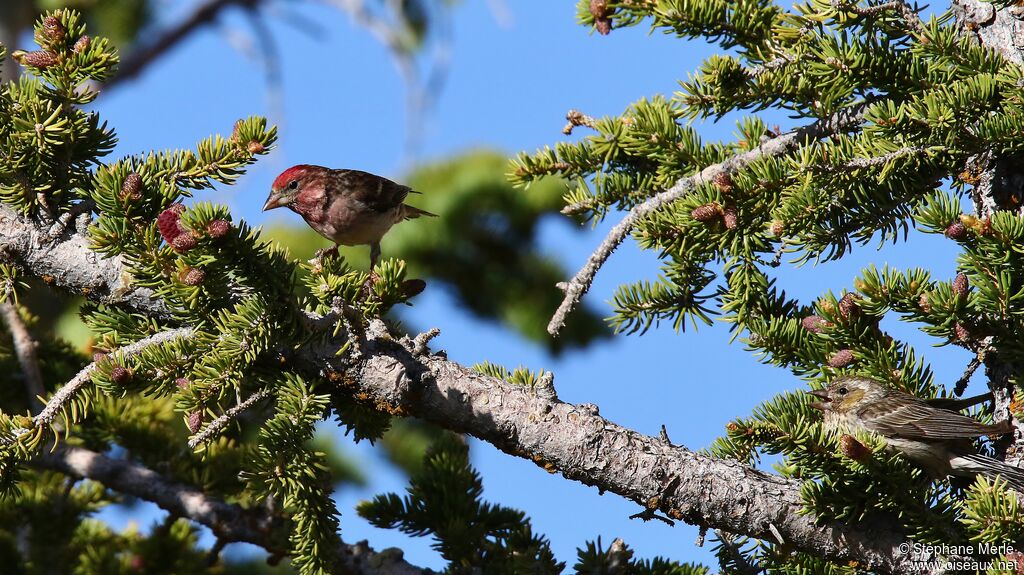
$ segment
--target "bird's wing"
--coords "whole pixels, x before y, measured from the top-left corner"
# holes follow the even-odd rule
[[[859,415],[867,428],[884,436],[909,439],[930,440],[943,440],[994,435],[998,435],[1006,432],[1005,425],[987,425],[955,412],[932,407],[917,398],[903,394],[891,394],[889,400],[876,401],[860,410]]]
[[[400,206],[411,191],[409,187],[399,184],[381,176],[358,170],[336,170],[337,174],[342,180],[342,186],[352,198],[366,205],[376,212],[386,212]]]

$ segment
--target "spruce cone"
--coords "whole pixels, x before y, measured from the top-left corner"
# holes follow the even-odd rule
[[[855,437],[845,434],[840,437],[840,451],[848,458],[855,461],[863,462],[870,458],[872,453],[870,449],[855,438]]]
[[[969,292],[970,288],[969,280],[963,272],[957,274],[952,283],[952,292],[961,298],[966,298]]]
[[[722,208],[718,203],[714,203],[705,204],[692,210],[691,217],[695,220],[706,223],[722,217],[724,212]]]
[[[853,363],[854,363],[855,359],[853,351],[849,349],[843,349],[832,355],[828,362],[828,366],[835,368],[842,368],[847,367]]]

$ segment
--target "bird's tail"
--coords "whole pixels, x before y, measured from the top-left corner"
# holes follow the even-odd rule
[[[969,471],[993,479],[1000,477],[1014,490],[1024,493],[1024,469],[1009,465],[995,459],[978,454],[957,455],[951,462],[955,469]]]
[[[405,220],[414,219],[423,216],[438,217],[436,214],[405,204],[403,206],[403,219]]]

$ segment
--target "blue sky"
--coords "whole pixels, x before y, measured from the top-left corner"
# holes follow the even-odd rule
[[[591,115],[615,114],[640,97],[671,93],[713,48],[633,27],[601,38],[576,24],[574,1],[521,0],[507,4],[511,22],[499,23],[486,2],[465,2],[454,12],[454,54],[449,80],[425,131],[421,162],[484,146],[512,154],[559,141],[566,111],[575,107]],[[693,449],[706,448],[732,418],[744,415],[777,392],[803,387],[789,372],[762,365],[730,339],[725,325],[676,334],[668,325],[642,336],[620,337],[556,359],[497,326],[466,316],[442,290],[426,290],[408,316],[412,325],[441,328],[435,347],[447,350],[451,359],[470,364],[487,359],[500,364],[553,370],[559,395],[564,401],[596,403],[606,418],[652,436],[665,424],[672,440]],[[283,127],[279,147],[233,187],[199,193],[198,199],[229,203],[235,214],[255,223],[270,221],[299,224],[299,217],[279,211],[268,220],[258,211],[275,174],[296,162],[365,169],[401,179],[405,136],[405,89],[386,50],[338,12],[319,4],[299,3],[292,9],[324,27],[324,37],[314,39],[277,20],[270,23],[283,63],[283,114],[271,119]],[[228,133],[237,117],[272,113],[259,62],[232,47],[227,38],[250,33],[245,19],[234,13],[220,27],[203,30],[137,80],[101,97],[96,107],[120,134],[119,155],[157,148],[189,147],[212,132]],[[627,519],[640,507],[619,497],[551,475],[529,462],[508,456],[475,441],[472,460],[484,477],[486,498],[527,511],[537,532],[548,535],[558,558],[573,565],[576,547],[600,536],[607,545],[614,537],[623,537],[641,557],[662,556],[714,563],[707,549],[695,549],[696,528]],[[907,244],[883,249],[862,248],[842,262],[815,267],[779,268],[780,285],[795,297],[810,299],[829,289],[840,292],[866,264],[930,267],[938,279],[956,274],[953,242],[913,232]],[[384,491],[401,491],[405,482],[367,447],[341,439],[346,449],[360,457],[374,483],[366,488],[338,493],[344,538],[351,541],[368,537],[374,547],[400,546],[412,563],[437,568],[443,564],[427,541],[369,527],[352,512],[355,503]],[[604,310],[618,284],[656,277],[657,260],[629,243],[621,248],[600,273],[588,297]],[[542,244],[575,271],[614,222],[574,234],[568,221],[553,215],[543,228]],[[935,343],[903,325],[887,325],[893,334],[913,340],[945,383],[957,379],[969,359],[961,349],[929,347]],[[730,139],[734,127],[730,120],[697,124],[705,139]],[[180,5],[167,13],[170,22],[188,10]],[[769,123],[791,125],[784,116],[768,116]]]

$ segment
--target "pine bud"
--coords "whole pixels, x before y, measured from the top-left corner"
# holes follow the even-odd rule
[[[205,279],[205,271],[197,267],[188,267],[179,274],[179,280],[184,284],[188,286],[197,286],[202,284]]]
[[[734,189],[734,184],[731,175],[725,172],[720,172],[714,176],[712,182],[722,194],[730,194]]]
[[[206,227],[206,231],[209,236],[214,239],[218,239],[228,234],[231,229],[231,224],[227,221],[222,219],[218,219],[210,222]]]
[[[174,384],[181,390],[187,390],[191,385],[191,381],[186,378],[178,378],[174,380]]]
[[[695,220],[707,223],[721,217],[724,213],[722,208],[718,203],[714,203],[705,204],[692,210],[691,217]]]
[[[970,331],[965,325],[959,322],[955,322],[953,329],[953,332],[957,340],[961,342],[968,342],[972,339]]]
[[[247,151],[252,154],[260,154],[264,152],[265,148],[262,143],[252,140],[246,146]]]
[[[853,351],[849,349],[843,349],[832,355],[828,362],[828,366],[835,368],[842,368],[847,367],[853,363],[854,363],[855,359]]]
[[[77,40],[73,46],[72,51],[77,54],[79,54],[87,50],[91,43],[91,38],[87,35],[83,35]]]
[[[970,287],[969,281],[966,275],[962,272],[957,274],[952,282],[952,292],[961,298],[967,297]]]
[[[773,220],[770,227],[770,230],[773,235],[777,237],[781,237],[785,231],[785,223],[780,220]]]
[[[966,238],[968,234],[967,226],[962,225],[964,224],[958,221],[947,227],[944,233],[946,237],[956,241],[960,241]]]
[[[58,44],[64,41],[66,34],[66,30],[58,18],[51,16],[47,16],[43,22],[42,29],[44,37],[50,45]]]
[[[809,332],[817,334],[822,332],[825,328],[830,326],[830,323],[820,316],[814,315],[803,318],[801,322],[802,327]]]
[[[164,240],[168,243],[172,243],[181,233],[181,229],[178,223],[183,207],[181,204],[174,204],[160,213],[157,219],[157,226],[160,233]]]
[[[189,251],[198,245],[198,241],[194,234],[190,232],[182,232],[175,237],[171,243],[174,250],[180,253],[184,253]]]
[[[864,462],[869,459],[872,453],[870,449],[855,438],[855,437],[845,434],[840,437],[840,450],[845,457],[858,462]]]
[[[59,60],[58,55],[51,51],[43,51],[25,52],[20,50],[11,54],[12,58],[20,64],[41,69],[45,69],[53,66],[57,64]]]
[[[132,376],[132,372],[124,366],[117,365],[112,368],[110,376],[112,381],[114,384],[122,387],[126,385],[130,382]]]
[[[195,411],[190,412],[187,417],[187,426],[190,432],[194,434],[200,430],[204,419],[203,413],[200,409]]]
[[[243,120],[239,119],[234,123],[232,133],[229,139],[233,142],[237,142],[240,137],[240,132],[243,125]]]
[[[933,310],[929,300],[927,293],[921,293],[919,300],[919,306],[924,313],[929,313]]]
[[[736,228],[738,224],[738,218],[737,214],[735,210],[731,208],[725,208],[723,215],[723,220],[726,228],[731,230]]]
[[[856,316],[859,312],[859,296],[852,293],[846,293],[841,299],[838,306],[841,314],[846,320]]]
[[[122,199],[133,201],[138,201],[141,197],[141,189],[142,181],[141,177],[138,173],[132,172],[127,175],[121,187],[121,195]]]
[[[599,33],[603,35],[608,35],[611,30],[611,21],[608,17],[609,13],[608,6],[608,0],[590,0],[589,9],[595,21],[595,26]]]
[[[93,354],[92,359],[93,363],[99,363],[107,359],[108,355],[106,353],[98,352]]]

